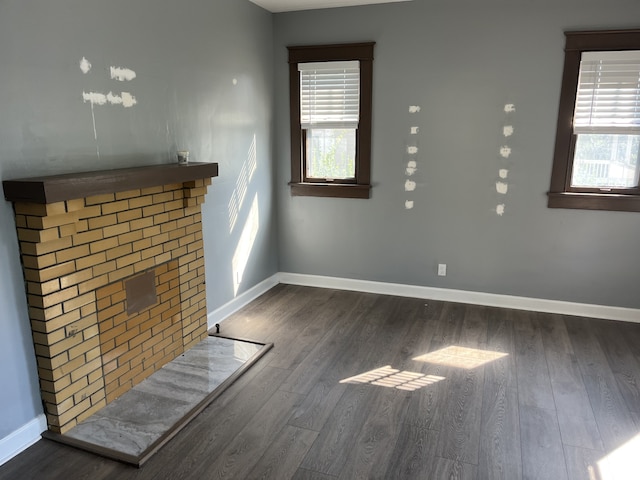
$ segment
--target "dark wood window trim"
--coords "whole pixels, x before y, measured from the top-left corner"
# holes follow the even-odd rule
[[[548,195],[548,208],[559,208],[640,212],[640,192],[636,189],[625,191],[619,190],[608,192],[590,191],[572,188],[570,184],[575,147],[577,136],[573,134],[573,114],[582,52],[591,51],[640,50],[640,30],[618,30],[616,31],[591,31],[565,32],[565,59],[559,109],[554,158],[550,188]]]
[[[288,46],[289,53],[291,142],[291,194],[295,196],[309,196],[355,198],[370,198],[371,182],[371,144],[373,55],[374,41],[365,43],[309,46]],[[305,182],[303,174],[303,133],[300,126],[300,92],[298,63],[325,61],[348,61],[351,60],[360,60],[360,118],[356,138],[356,149],[355,182],[341,183],[330,182],[316,183]]]

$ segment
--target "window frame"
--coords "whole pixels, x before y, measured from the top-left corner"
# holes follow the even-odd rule
[[[640,212],[640,188],[606,190],[595,188],[579,188],[570,186],[577,135],[573,134],[573,120],[581,56],[582,52],[595,51],[640,50],[640,29],[633,30],[583,31],[573,31],[565,32],[565,56],[557,125],[556,138],[550,188],[548,194],[548,208],[558,208]]]
[[[291,179],[289,183],[292,196],[308,196],[350,198],[370,198],[371,182],[371,147],[373,79],[373,51],[375,42],[304,46],[289,46],[289,68],[291,163]],[[300,77],[298,69],[298,63],[334,61],[349,61],[357,59],[360,63],[360,113],[359,124],[356,135],[355,180],[339,180],[319,182],[305,182],[305,130],[301,129],[300,114]]]

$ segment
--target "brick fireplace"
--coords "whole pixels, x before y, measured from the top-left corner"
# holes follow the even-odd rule
[[[192,163],[184,165],[173,164],[4,181],[5,198],[13,202],[41,392],[49,430],[63,434],[207,336],[207,319],[201,207],[212,178],[218,174],[217,164]]]

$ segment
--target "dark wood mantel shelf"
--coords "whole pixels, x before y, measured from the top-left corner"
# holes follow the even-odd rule
[[[102,194],[119,192],[161,185],[181,183],[206,178],[218,176],[218,163],[197,163],[180,164],[176,163],[144,166],[129,168],[75,173],[41,177],[35,177],[3,181],[3,186],[5,199],[14,202],[18,201],[45,204]]]

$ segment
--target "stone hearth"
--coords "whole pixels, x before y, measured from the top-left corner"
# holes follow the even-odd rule
[[[13,202],[42,397],[49,429],[58,433],[66,432],[207,336],[207,320],[201,206],[212,177],[217,175],[217,164],[192,163],[185,165],[172,164],[7,181],[3,182],[5,198]]]

